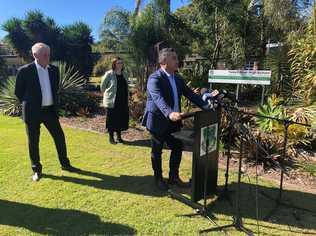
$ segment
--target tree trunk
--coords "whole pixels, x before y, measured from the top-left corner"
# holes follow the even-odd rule
[[[134,12],[135,17],[136,16],[140,14],[140,8],[142,1],[143,0],[136,0],[135,2],[136,4]]]

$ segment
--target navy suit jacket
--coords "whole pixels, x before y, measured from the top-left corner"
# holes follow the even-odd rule
[[[162,135],[180,130],[182,123],[182,121],[174,122],[169,119],[169,114],[173,111],[174,101],[172,88],[167,76],[163,70],[159,69],[149,76],[147,84],[147,98],[146,107],[142,124],[151,132],[155,134]],[[200,96],[196,94],[186,85],[184,81],[179,75],[175,75],[175,80],[178,94],[179,102],[179,107],[181,110],[181,96],[183,95],[196,105],[203,109],[206,109],[208,104],[202,100]]]

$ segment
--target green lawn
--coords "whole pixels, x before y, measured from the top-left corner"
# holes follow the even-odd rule
[[[186,218],[179,215],[192,213],[192,209],[185,205],[156,190],[153,185],[149,148],[135,145],[108,145],[106,136],[69,128],[64,129],[67,141],[69,156],[73,165],[84,170],[80,175],[61,171],[57,159],[53,142],[46,129],[42,128],[40,149],[44,176],[40,181],[35,183],[31,181],[31,172],[29,160],[27,154],[27,146],[24,126],[20,119],[0,116],[0,235],[61,234],[74,235],[101,234],[159,234],[168,235],[172,234],[185,235],[197,234],[199,230],[216,226],[201,217]],[[261,219],[273,208],[273,202],[259,193],[259,213],[260,235],[291,235],[316,234],[316,214],[282,207],[273,215],[270,222],[266,222]],[[255,204],[255,179],[244,176],[242,188],[242,211],[245,226],[256,233],[257,227]],[[209,206],[219,225],[223,225],[231,223],[234,210],[227,201],[221,201],[214,199]],[[316,213],[316,195],[289,190],[284,192],[284,197],[299,206],[311,209]],[[191,172],[191,160],[190,156],[185,156],[181,168],[182,175],[187,181]],[[259,192],[264,192],[275,196],[278,190],[270,183],[260,180]],[[244,235],[233,229],[229,229],[228,235]],[[223,172],[220,172],[219,184],[223,185]],[[164,158],[165,171],[167,170],[168,158]],[[231,174],[231,179],[236,181],[236,174]],[[231,189],[236,189],[236,184],[231,184]],[[223,235],[218,232],[209,235]],[[167,157],[168,151],[163,153]]]

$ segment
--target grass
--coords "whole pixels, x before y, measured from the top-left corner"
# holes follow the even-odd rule
[[[315,176],[316,174],[316,163],[312,162],[301,161],[299,164],[301,170],[307,173],[312,176]]]
[[[44,176],[37,184],[30,180],[31,172],[27,151],[26,135],[23,123],[19,119],[0,116],[0,235],[32,235],[43,234],[58,235],[62,234],[73,235],[104,234],[160,234],[196,235],[199,230],[216,226],[202,217],[179,217],[178,215],[193,213],[191,208],[156,190],[153,185],[152,173],[149,156],[151,151],[148,147],[133,145],[108,145],[106,136],[69,128],[64,128],[66,136],[69,156],[73,165],[84,170],[81,174],[63,172],[59,167],[53,142],[46,129],[42,127],[40,147]],[[293,235],[316,234],[316,213],[308,212],[282,207],[277,210],[268,223],[262,219],[273,207],[273,202],[264,197],[261,192],[276,196],[278,192],[276,186],[269,182],[260,180],[258,190],[260,235]],[[257,228],[255,205],[255,179],[243,176],[241,209],[245,226],[256,234]],[[216,218],[216,224],[223,225],[231,223],[234,210],[227,201],[215,200],[209,202],[210,211]],[[285,190],[283,197],[301,207],[307,208],[316,212],[316,195],[292,190]],[[181,170],[181,174],[187,181],[191,172],[191,157],[187,154],[183,159]],[[168,169],[167,156],[170,152],[164,151],[164,170]],[[228,235],[245,235],[233,229],[229,229]],[[219,185],[223,185],[223,172],[219,171]],[[230,179],[236,181],[236,173],[231,173]],[[236,189],[236,183],[230,183],[230,189]],[[220,231],[208,235],[223,235]],[[235,199],[236,193],[231,196]]]

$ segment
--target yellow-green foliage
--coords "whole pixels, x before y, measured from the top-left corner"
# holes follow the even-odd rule
[[[308,27],[302,31],[292,35],[290,41],[292,48],[289,52],[289,54],[291,65],[291,69],[294,79],[295,90],[296,90],[298,97],[303,98],[305,104],[309,105],[313,104],[316,100],[316,34],[313,30],[313,22],[312,20]]]
[[[280,119],[284,119],[285,117],[285,111],[282,105],[283,101],[274,94],[272,96],[268,98],[267,102],[263,105],[259,106],[257,113],[258,115],[276,118]],[[262,117],[258,117],[257,122],[258,126],[259,125],[260,129],[266,132],[277,132],[277,131],[282,129],[282,125],[279,121],[267,118]]]

